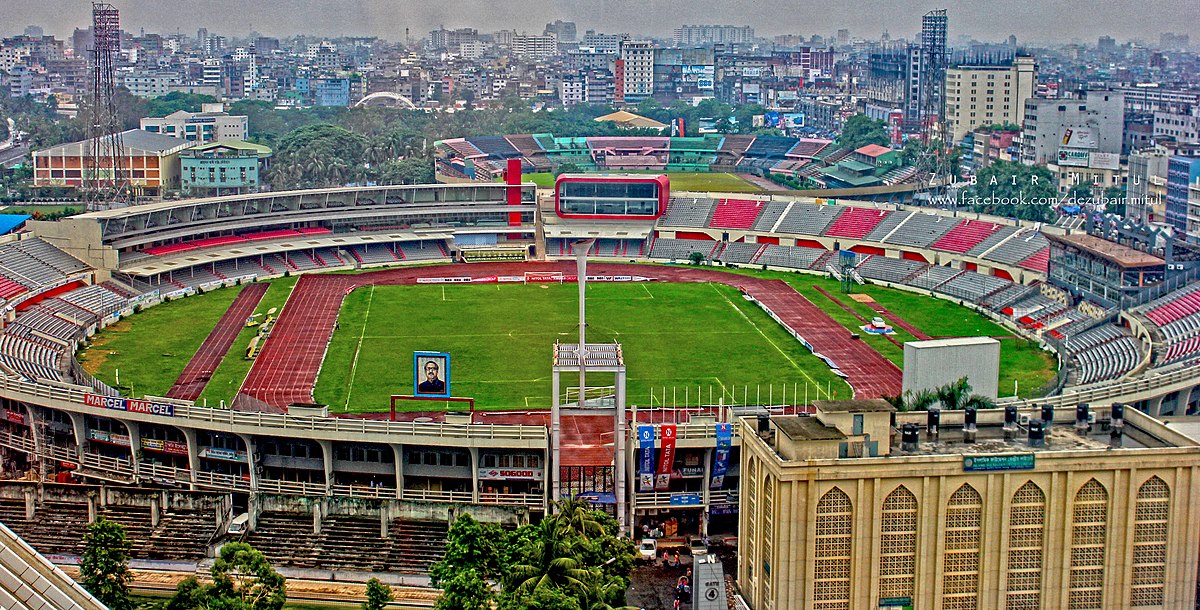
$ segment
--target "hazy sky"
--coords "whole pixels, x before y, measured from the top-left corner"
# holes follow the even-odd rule
[[[832,33],[839,28],[849,28],[852,35],[876,39],[885,28],[895,37],[912,37],[919,28],[921,14],[935,8],[949,8],[950,40],[964,34],[983,40],[1001,40],[1012,34],[1025,41],[1068,41],[1075,37],[1089,42],[1106,33],[1122,41],[1137,37],[1156,41],[1162,31],[1189,33],[1196,42],[1200,0],[966,0],[934,2],[919,0],[831,0],[800,2],[789,0],[178,0],[110,0],[122,12],[122,24],[128,31],[181,32],[194,36],[199,26],[227,36],[243,36],[253,29],[265,35],[284,36],[300,32],[321,35],[373,35],[401,41],[407,27],[415,39],[442,24],[447,28],[472,27],[488,33],[503,28],[540,34],[546,22],[560,19],[576,21],[580,35],[587,29],[669,37],[672,29],[682,24],[749,24],[761,35]],[[90,2],[83,0],[0,0],[0,34],[10,35],[30,24],[42,25],[48,34],[65,35],[90,21]]]

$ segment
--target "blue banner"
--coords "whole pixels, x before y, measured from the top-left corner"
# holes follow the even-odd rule
[[[638,429],[639,448],[640,450],[638,471],[639,491],[645,492],[654,490],[654,477],[655,471],[654,452],[655,438],[654,425],[640,425]]]
[[[732,431],[730,423],[716,423],[716,448],[710,484],[710,489],[721,489],[727,472],[732,445]]]

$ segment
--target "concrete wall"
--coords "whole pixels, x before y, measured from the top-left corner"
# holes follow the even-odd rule
[[[966,376],[974,393],[993,399],[998,398],[998,382],[1000,347],[999,341],[985,337],[908,342],[904,344],[903,390],[915,393],[926,389],[931,390],[955,381]]]

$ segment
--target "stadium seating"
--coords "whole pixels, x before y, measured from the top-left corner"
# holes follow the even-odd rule
[[[699,252],[707,257],[715,248],[718,242],[695,240],[660,238],[654,241],[649,256],[651,258],[670,260],[687,260],[693,252]]]
[[[1193,285],[1161,297],[1138,309],[1142,313],[1157,325],[1164,326],[1188,316],[1200,313],[1200,285]]]
[[[862,238],[866,241],[875,242],[880,242],[893,231],[913,213],[906,211],[895,211],[882,218],[877,225]]]
[[[672,227],[686,227],[703,228],[708,226],[717,202],[716,200],[705,198],[684,198],[672,197],[669,201],[667,210],[659,222],[659,226]]]
[[[930,265],[906,280],[905,283],[915,286],[931,290],[939,287],[950,280],[960,275],[962,271],[948,267],[935,265]]]
[[[905,222],[897,227],[893,233],[882,241],[886,243],[925,248],[944,235],[958,224],[958,220],[942,216],[922,213],[915,213]]]
[[[745,156],[750,157],[769,159],[782,159],[796,144],[796,139],[792,138],[777,136],[757,136],[745,151]]]
[[[986,252],[1006,239],[1019,230],[1015,227],[1007,225],[1003,225],[998,229],[990,234],[965,253],[970,256],[980,257]]]
[[[1049,246],[1039,250],[1030,256],[1020,261],[1019,266],[1042,273],[1048,273],[1049,261]]]
[[[749,229],[755,224],[755,220],[766,205],[766,202],[756,200],[720,199],[715,207],[710,224],[712,228],[731,229]]]
[[[720,261],[729,263],[748,264],[754,262],[758,254],[763,248],[765,244],[740,242],[729,242],[724,247],[717,258]]]
[[[856,267],[857,272],[865,278],[891,282],[900,282],[924,269],[928,265],[918,262],[875,255],[868,257]]]
[[[425,241],[421,242],[408,242],[396,244],[397,252],[403,259],[408,261],[449,259],[449,253],[445,248],[441,241]]]
[[[984,275],[970,271],[964,271],[940,285],[937,291],[956,297],[965,299],[975,303],[981,303],[985,297],[1013,285],[1010,281],[993,276]]]
[[[753,225],[753,230],[763,232],[770,232],[782,216],[787,209],[789,203],[780,201],[770,201],[765,206]]]
[[[843,212],[844,208],[840,206],[807,204],[803,203],[794,203],[784,217],[778,228],[779,232],[812,235],[822,235],[830,224]]]
[[[311,516],[277,512],[264,512],[259,516],[257,529],[245,539],[262,552],[276,565],[299,568],[385,572],[424,573],[445,554],[445,539],[447,527],[445,523],[395,520],[389,524],[389,538],[379,538],[380,523],[378,518],[332,515],[323,521],[321,534],[313,534]]]
[[[772,266],[799,269],[812,269],[817,262],[828,257],[829,251],[820,249],[769,244],[758,258],[756,263]]]
[[[1026,231],[1016,233],[1011,237],[998,245],[983,258],[1010,265],[1017,265],[1044,248],[1048,248],[1048,241],[1038,232]]]
[[[861,239],[874,229],[883,219],[889,215],[889,211],[858,207],[847,207],[843,213],[826,229],[825,235],[832,237],[839,237],[855,239]]]
[[[974,220],[964,220],[955,226],[943,236],[933,243],[932,247],[936,249],[960,253],[965,253],[975,247],[985,239],[1000,229],[1004,225]]]
[[[363,264],[396,263],[402,260],[396,253],[394,244],[379,244],[377,245],[355,245],[348,248],[350,255]]]

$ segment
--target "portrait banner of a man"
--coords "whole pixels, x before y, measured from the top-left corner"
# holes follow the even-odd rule
[[[414,352],[414,395],[425,397],[450,397],[450,354],[443,352]]]

